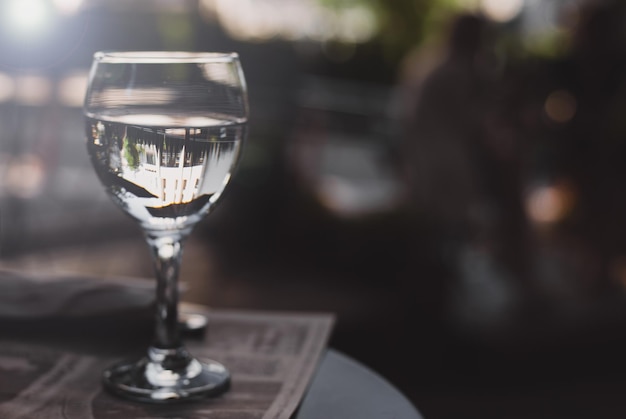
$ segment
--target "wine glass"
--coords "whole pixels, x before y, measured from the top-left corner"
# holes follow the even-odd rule
[[[134,400],[155,403],[179,401],[218,395],[227,390],[230,383],[230,374],[224,366],[212,360],[199,361],[190,355],[181,342],[178,317],[178,280],[183,242],[198,222],[210,213],[228,183],[239,159],[246,134],[248,106],[245,80],[237,53],[128,51],[94,53],[84,105],[88,153],[99,179],[114,202],[140,225],[153,256],[157,281],[156,294],[155,335],[146,355],[139,360],[123,361],[104,371],[103,386],[112,393]]]

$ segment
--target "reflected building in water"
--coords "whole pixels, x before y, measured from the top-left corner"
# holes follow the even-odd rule
[[[124,139],[124,155],[131,159],[124,159],[124,168],[121,174],[125,179],[138,185],[144,185],[149,192],[160,199],[164,205],[188,202],[202,195],[211,195],[221,189],[223,180],[230,171],[233,159],[232,154],[236,151],[233,143],[220,143],[214,142],[208,147],[196,141],[185,141],[186,130],[182,129],[177,132],[155,132],[145,128],[131,126],[126,128]],[[212,171],[219,172],[219,176],[205,177],[208,168]],[[194,136],[193,130],[189,135]],[[139,161],[132,161],[135,157]]]
[[[114,122],[90,120],[87,123],[88,149],[98,176],[109,192],[120,205],[135,218],[146,221],[155,217],[167,218],[196,215],[206,211],[211,203],[215,202],[230,179],[230,174],[238,159],[241,140],[244,134],[244,127],[240,125],[230,125],[201,128],[156,128],[128,125]]]

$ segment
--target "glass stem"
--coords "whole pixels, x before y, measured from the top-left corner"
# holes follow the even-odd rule
[[[147,234],[146,238],[153,255],[157,283],[156,298],[155,327],[155,333],[153,347],[166,350],[176,349],[181,346],[178,324],[178,304],[179,300],[178,279],[182,254],[182,243],[183,237],[179,235],[155,235]]]

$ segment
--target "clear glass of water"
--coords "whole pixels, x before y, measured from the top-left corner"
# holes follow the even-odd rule
[[[99,179],[114,202],[140,225],[153,256],[157,284],[154,340],[141,359],[121,362],[104,371],[103,380],[105,388],[113,393],[133,400],[155,403],[165,403],[214,396],[228,390],[231,375],[222,364],[212,360],[199,360],[190,355],[181,341],[178,318],[178,281],[183,243],[197,223],[211,212],[228,183],[240,157],[248,120],[248,105],[246,85],[238,55],[234,53],[127,51],[94,53],[84,107],[88,153]]]

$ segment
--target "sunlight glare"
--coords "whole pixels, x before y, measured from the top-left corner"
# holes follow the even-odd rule
[[[6,17],[11,24],[18,32],[25,34],[30,34],[44,31],[49,19],[48,9],[45,0],[12,0],[8,5]]]

